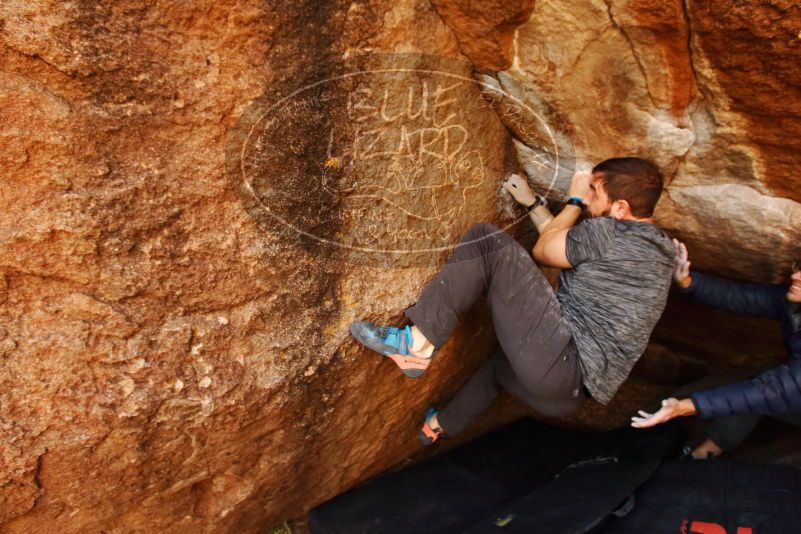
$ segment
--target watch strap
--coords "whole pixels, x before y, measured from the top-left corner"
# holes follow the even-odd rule
[[[526,207],[526,211],[529,212],[535,208],[540,205],[546,205],[546,201],[544,197],[537,195],[533,203],[527,206]]]
[[[566,204],[569,205],[574,205],[584,209],[587,207],[586,205],[581,198],[577,197],[571,197],[567,200]]]

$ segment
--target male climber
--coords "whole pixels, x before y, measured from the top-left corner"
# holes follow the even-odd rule
[[[630,157],[607,159],[593,168],[591,174],[574,175],[566,207],[542,230],[532,254],[541,265],[563,268],[556,295],[524,246],[492,224],[476,224],[464,235],[442,270],[424,287],[416,303],[404,312],[412,324],[401,328],[357,321],[351,324],[350,333],[365,346],[394,361],[408,377],[420,377],[455,328],[459,317],[483,294],[487,299],[501,350],[488,360],[441,411],[428,408],[419,438],[426,445],[445,435],[456,435],[493,403],[501,387],[544,415],[560,417],[575,411],[588,394],[604,405],[610,401],[645,348],[648,338],[666,303],[675,257],[673,242],[653,223],[653,211],[662,190],[663,180],[658,167],[648,160]],[[525,179],[513,174],[502,186],[531,212],[536,200]],[[585,207],[590,217],[576,224]]]
[[[665,399],[660,410],[653,414],[640,411],[640,416],[634,416],[632,426],[644,428],[665,422],[676,417],[696,414],[705,418],[716,418],[706,430],[707,439],[692,451],[692,457],[701,459],[731,451],[741,443],[755,427],[764,413],[801,427],[801,261],[793,266],[788,284],[759,284],[735,282],[696,272],[691,272],[686,246],[676,240],[677,260],[674,279],[680,290],[698,302],[729,312],[770,318],[780,321],[782,335],[790,356],[789,362],[766,371],[752,379],[693,393],[690,397],[679,400],[675,398]]]

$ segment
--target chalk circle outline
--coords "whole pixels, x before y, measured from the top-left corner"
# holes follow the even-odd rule
[[[501,86],[497,87],[482,81],[448,72],[428,69],[406,68],[380,68],[382,69],[359,70],[333,76],[306,85],[290,93],[271,105],[253,120],[252,125],[244,139],[239,155],[239,169],[248,193],[258,204],[262,211],[284,226],[307,238],[329,245],[371,254],[387,254],[391,255],[408,254],[433,253],[441,252],[482,240],[499,233],[517,224],[529,214],[524,213],[502,228],[474,240],[464,241],[442,246],[416,249],[380,249],[347,244],[310,233],[293,225],[271,210],[256,193],[247,178],[247,172],[244,167],[249,143],[259,124],[266,120],[271,111],[297,95],[320,85],[347,78],[365,75],[385,73],[418,73],[444,76],[473,83],[485,88],[491,93],[500,94],[502,99],[508,99],[520,105],[539,121],[545,129],[554,149],[551,153],[554,158],[553,173],[546,195],[552,190],[559,173],[559,157],[558,144],[550,127],[542,117],[522,100],[508,93]],[[377,53],[370,56],[392,57],[409,56],[409,54]],[[441,57],[422,54],[414,54],[414,56]],[[239,119],[245,116],[250,106],[248,106]],[[258,97],[251,104],[261,101],[263,97]],[[450,60],[455,58],[444,58]]]

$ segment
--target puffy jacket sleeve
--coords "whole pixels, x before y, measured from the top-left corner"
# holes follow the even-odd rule
[[[766,284],[743,283],[731,281],[693,271],[691,285],[687,288],[678,291],[690,295],[694,300],[721,310],[737,313],[780,319],[784,312],[783,305],[786,286]]]
[[[699,392],[693,393],[691,398],[696,407],[699,416],[707,418],[745,414],[781,414],[801,412],[801,359],[795,358],[788,363],[769,370],[750,380],[735,383]]]

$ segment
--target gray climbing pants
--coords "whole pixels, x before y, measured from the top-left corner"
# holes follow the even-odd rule
[[[468,381],[440,413],[437,420],[448,435],[455,435],[463,430],[493,403],[502,388],[543,415],[561,417],[575,411],[587,397],[582,384],[581,370],[569,326],[562,317],[560,305],[551,287],[524,247],[496,226],[488,224],[476,224],[464,235],[444,267],[424,288],[415,304],[405,310],[406,315],[436,348],[441,347],[456,327],[460,316],[482,296],[486,297],[500,348]]]

